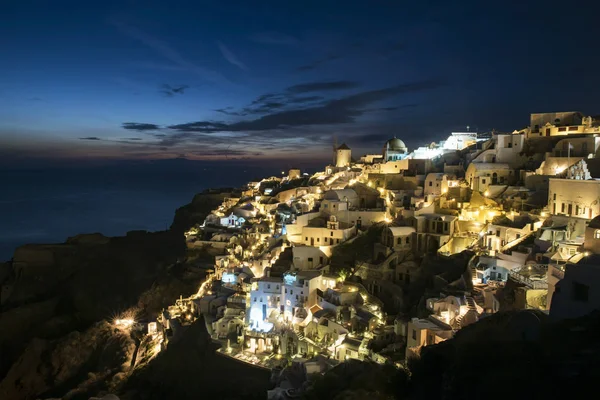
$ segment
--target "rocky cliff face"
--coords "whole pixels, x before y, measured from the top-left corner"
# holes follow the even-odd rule
[[[130,232],[125,237],[108,238],[101,235],[81,235],[58,245],[26,245],[17,249],[11,263],[1,269],[3,278],[0,295],[0,324],[11,329],[0,329],[0,379],[2,379],[33,338],[45,339],[35,342],[33,348],[22,355],[35,354],[35,350],[46,351],[44,341],[57,339],[75,330],[85,329],[97,321],[112,317],[121,311],[137,304],[141,294],[145,292],[165,274],[170,266],[185,257],[185,244],[183,235],[168,231],[155,233],[143,232]],[[11,369],[12,375],[27,368],[27,362],[18,370]],[[29,383],[22,385],[23,392],[28,392]]]
[[[188,230],[193,226],[202,224],[207,215],[221,204],[224,198],[240,196],[240,193],[230,188],[209,190],[195,195],[192,202],[177,209],[175,215],[175,217],[170,229],[174,231],[182,233]]]
[[[96,324],[82,333],[75,331],[58,340],[33,339],[19,358],[13,365],[0,385],[0,397],[13,400],[58,396],[64,399],[87,398],[91,392],[101,389],[112,389],[106,385],[106,379],[111,377],[113,386],[119,382],[118,374],[128,370],[131,364],[136,345],[129,334],[104,321]]]
[[[26,245],[17,249],[11,262],[0,263],[0,399],[18,399],[44,398],[85,399],[104,393],[117,393],[131,373],[131,357],[136,347],[135,337],[115,329],[110,322],[118,313],[133,307],[144,317],[151,318],[181,295],[186,296],[196,292],[205,275],[196,259],[188,261],[183,232],[198,223],[202,223],[206,215],[220,204],[224,197],[232,196],[232,190],[197,194],[191,203],[177,210],[172,227],[169,231],[155,232],[133,231],[122,237],[109,238],[99,234],[83,234],[68,239],[65,243],[49,245]],[[195,396],[221,380],[228,369],[237,370],[247,388],[257,388],[257,394],[262,398],[265,392],[263,376],[234,361],[224,362],[215,355],[206,332],[195,328],[184,336],[185,344],[175,346],[159,358],[156,365],[133,375],[143,388],[128,384],[127,391],[152,398],[153,394],[146,391],[145,387],[155,388],[162,378],[157,373],[170,379],[155,393],[163,393],[169,385],[178,386],[183,375],[194,385]],[[210,379],[196,381],[200,370]],[[236,393],[240,387],[229,387],[231,393]],[[178,366],[194,367],[186,372]],[[202,340],[195,334],[204,335]]]

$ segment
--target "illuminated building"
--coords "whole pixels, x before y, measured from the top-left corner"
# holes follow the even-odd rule
[[[404,159],[408,154],[408,149],[402,140],[395,137],[386,142],[383,148],[383,156],[384,162],[393,161],[398,161]]]
[[[337,147],[334,151],[334,166],[340,168],[349,166],[351,162],[351,150],[345,143]]]

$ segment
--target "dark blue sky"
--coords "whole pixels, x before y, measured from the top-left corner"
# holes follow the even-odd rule
[[[184,157],[195,159],[230,158],[293,159],[304,157],[328,158],[333,134],[360,153],[379,150],[386,138],[395,135],[412,147],[444,138],[453,130],[469,125],[480,130],[511,130],[527,125],[529,112],[578,110],[590,114],[599,114],[597,8],[592,2],[537,2],[359,1],[108,1],[7,1],[1,3],[0,25],[0,158],[13,162],[37,159],[136,159]]]

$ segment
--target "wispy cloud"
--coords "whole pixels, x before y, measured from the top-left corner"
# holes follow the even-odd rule
[[[112,18],[107,21],[117,28],[124,34],[140,42],[153,50],[158,54],[170,62],[175,66],[183,69],[195,74],[208,81],[218,83],[229,82],[224,76],[217,72],[195,64],[182,55],[165,41],[150,35],[133,26],[127,24],[122,21]]]
[[[178,94],[182,94],[190,87],[187,85],[172,86],[168,84],[162,84],[159,91],[162,94],[167,97],[172,97]]]
[[[248,145],[263,145],[271,142],[276,136],[281,147],[285,147],[285,140],[293,140],[296,145],[300,142],[314,143],[321,140],[322,132],[304,132],[299,140],[298,130],[318,126],[331,126],[352,123],[365,114],[374,111],[392,111],[394,107],[373,108],[372,105],[384,100],[403,94],[416,93],[441,87],[446,83],[436,80],[429,80],[398,85],[382,89],[361,92],[336,99],[327,100],[310,107],[279,110],[275,107],[265,114],[255,118],[242,121],[233,122],[205,120],[171,125],[162,131],[168,134],[161,140],[160,145],[170,147],[191,141],[219,144],[224,144],[233,142]],[[155,124],[137,123],[129,123],[123,127],[142,126],[156,126]],[[233,109],[221,110],[232,113]],[[263,97],[269,101],[272,96]]]
[[[332,54],[317,60],[309,64],[304,65],[297,68],[298,71],[306,71],[313,70],[322,65],[332,61],[337,60],[342,58],[342,56],[337,54]]]
[[[92,137],[84,137],[78,138],[81,140],[94,141],[98,141],[103,140],[98,137],[94,137],[96,136]]]
[[[149,131],[158,130],[161,128],[159,125],[148,123],[146,123],[126,122],[122,124],[122,128],[129,130],[133,130],[142,132],[145,131]]]
[[[226,60],[231,64],[243,70],[247,70],[247,69],[246,65],[241,62],[234,53],[221,42],[217,40],[217,44],[221,53]]]

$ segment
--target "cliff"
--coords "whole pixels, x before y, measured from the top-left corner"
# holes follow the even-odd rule
[[[179,233],[183,233],[188,230],[193,226],[202,224],[207,215],[221,204],[224,198],[240,196],[240,192],[230,188],[219,189],[207,190],[194,196],[191,202],[177,209],[175,215],[173,222],[170,228],[171,230]]]
[[[26,344],[33,338],[52,339],[60,337],[74,330],[86,328],[96,321],[113,317],[116,313],[137,304],[140,295],[149,289],[167,271],[169,266],[185,256],[185,243],[182,235],[167,231],[163,232],[131,232],[123,237],[107,238],[100,235],[81,235],[56,245],[25,245],[16,250],[5,280],[2,284],[0,295],[0,319],[2,327],[10,325],[11,329],[0,329],[0,379],[23,350]]]
[[[0,398],[17,400],[44,397],[59,396],[63,399],[88,398],[90,393],[103,389],[113,389],[105,384],[106,378],[111,377],[113,386],[119,384],[119,373],[128,370],[132,362],[136,344],[129,334],[114,328],[111,324],[104,321],[96,324],[82,333],[75,331],[61,339],[53,340],[33,339],[23,353],[10,369],[5,378],[0,384]]]
[[[135,308],[141,318],[152,318],[181,295],[188,296],[196,292],[206,272],[198,266],[198,253],[188,260],[183,232],[196,224],[202,223],[206,215],[220,204],[225,197],[235,196],[233,189],[201,192],[189,204],[177,209],[171,230],[158,232],[132,231],[121,237],[106,237],[98,233],[77,235],[60,244],[25,245],[17,248],[10,263],[0,263],[0,398],[27,399],[46,397],[59,397],[67,399],[86,399],[98,393],[116,392],[131,374],[131,357],[135,347],[136,335],[123,334],[112,326],[110,321],[122,311]],[[250,377],[244,381],[248,388],[258,387],[257,393],[264,394],[262,372],[255,373],[245,365],[216,356],[205,332],[199,332],[205,336],[204,342],[191,334],[186,334],[189,348],[199,359],[186,359],[188,348],[178,344],[165,353],[169,363],[164,365],[163,356],[156,360],[158,364],[142,374],[134,374],[136,381],[151,386],[146,380],[156,379],[153,371],[173,370],[178,372],[168,384],[179,385],[178,376],[185,373],[172,366],[178,363],[180,358],[199,371],[203,368],[208,379],[203,383],[209,387],[231,369]],[[129,392],[136,387],[128,385]]]

